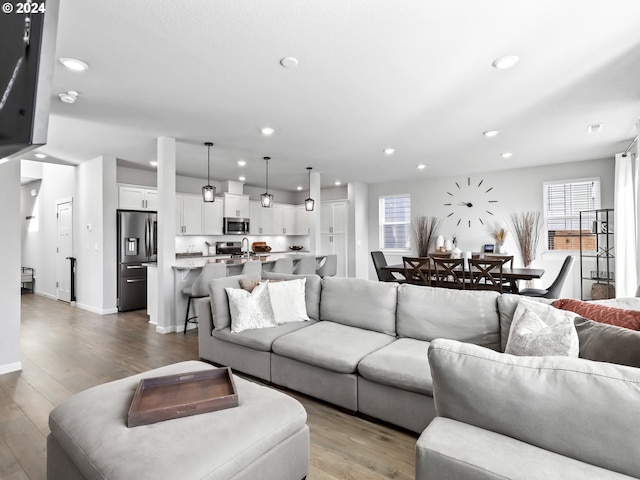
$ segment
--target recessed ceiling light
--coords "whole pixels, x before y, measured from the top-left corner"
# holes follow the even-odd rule
[[[386,148],[382,151],[387,155],[391,155],[395,153],[395,149],[393,148]]]
[[[87,70],[89,68],[88,64],[78,59],[67,57],[63,57],[59,59],[60,63],[70,70],[79,72]]]
[[[426,165],[424,164],[418,164],[417,167],[417,169],[422,170],[426,168]]]
[[[59,97],[61,101],[65,103],[72,104],[76,101],[78,96],[78,92],[74,91],[67,91],[69,92],[57,94]]]
[[[341,184],[341,182],[340,181],[336,181],[333,183],[337,186],[340,186]]]
[[[275,129],[270,127],[264,127],[261,129],[261,133],[266,136],[268,136],[272,135],[275,131]]]
[[[593,125],[588,125],[587,130],[588,133],[595,133],[599,132],[603,128],[603,124],[591,124]]]
[[[156,160],[153,160],[149,161],[149,164],[154,167],[157,167],[158,166],[158,162]]]
[[[302,186],[297,186],[297,191],[301,191],[303,188]]]
[[[247,162],[245,160],[241,159],[242,160],[238,160],[237,163],[238,166],[242,167],[246,166]]]
[[[501,157],[506,159],[512,157],[513,155],[513,153],[511,152],[506,152],[501,154]]]
[[[240,176],[239,175],[238,180],[244,182],[246,179],[246,177],[244,176]]]
[[[285,57],[280,60],[280,63],[283,67],[288,68],[294,68],[298,66],[299,62],[297,58],[293,57]]]
[[[514,65],[518,63],[519,59],[518,55],[505,55],[493,61],[492,64],[493,67],[499,69],[505,69],[513,67]]]
[[[37,158],[42,159],[47,158],[47,155],[42,153],[36,153],[33,155]]]
[[[489,131],[484,131],[483,134],[485,137],[489,137],[490,138],[495,136],[500,132],[497,130],[487,130]]]

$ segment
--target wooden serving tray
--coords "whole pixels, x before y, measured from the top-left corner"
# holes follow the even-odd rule
[[[127,426],[131,427],[150,424],[170,419],[179,418],[238,406],[238,397],[231,370],[227,367],[144,379],[140,381],[135,393],[128,413]]]

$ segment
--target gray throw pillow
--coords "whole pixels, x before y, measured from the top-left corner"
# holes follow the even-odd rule
[[[617,326],[594,321],[581,317],[576,317],[574,321],[579,340],[579,356],[586,359],[636,367],[640,367],[640,332]]]

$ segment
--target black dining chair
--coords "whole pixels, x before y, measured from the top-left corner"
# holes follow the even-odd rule
[[[565,259],[557,277],[547,289],[539,289],[531,288],[520,290],[520,294],[525,296],[555,299],[559,298],[563,286],[575,260],[575,256],[569,255]]]
[[[468,259],[469,264],[470,280],[469,285],[471,289],[480,290],[492,290],[502,292],[504,287],[503,266],[510,260],[502,258],[494,258],[474,259]]]
[[[373,262],[379,281],[390,282],[397,282],[400,280],[395,277],[391,271],[381,268],[387,266],[387,262],[383,252],[381,251],[372,251],[371,255]]]
[[[466,279],[467,273],[465,267],[465,259],[459,258],[455,259],[451,258],[442,258],[432,257],[434,279],[431,285],[445,288],[466,289],[467,284]]]
[[[404,274],[406,283],[424,286],[431,286],[431,259],[428,257],[403,257]]]

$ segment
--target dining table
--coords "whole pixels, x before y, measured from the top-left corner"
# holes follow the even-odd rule
[[[503,269],[503,279],[509,282],[510,286],[510,293],[519,293],[518,281],[528,281],[542,278],[545,272],[545,269],[525,267],[507,267]],[[402,264],[391,264],[380,268],[380,269],[397,273],[404,274],[404,265]]]

